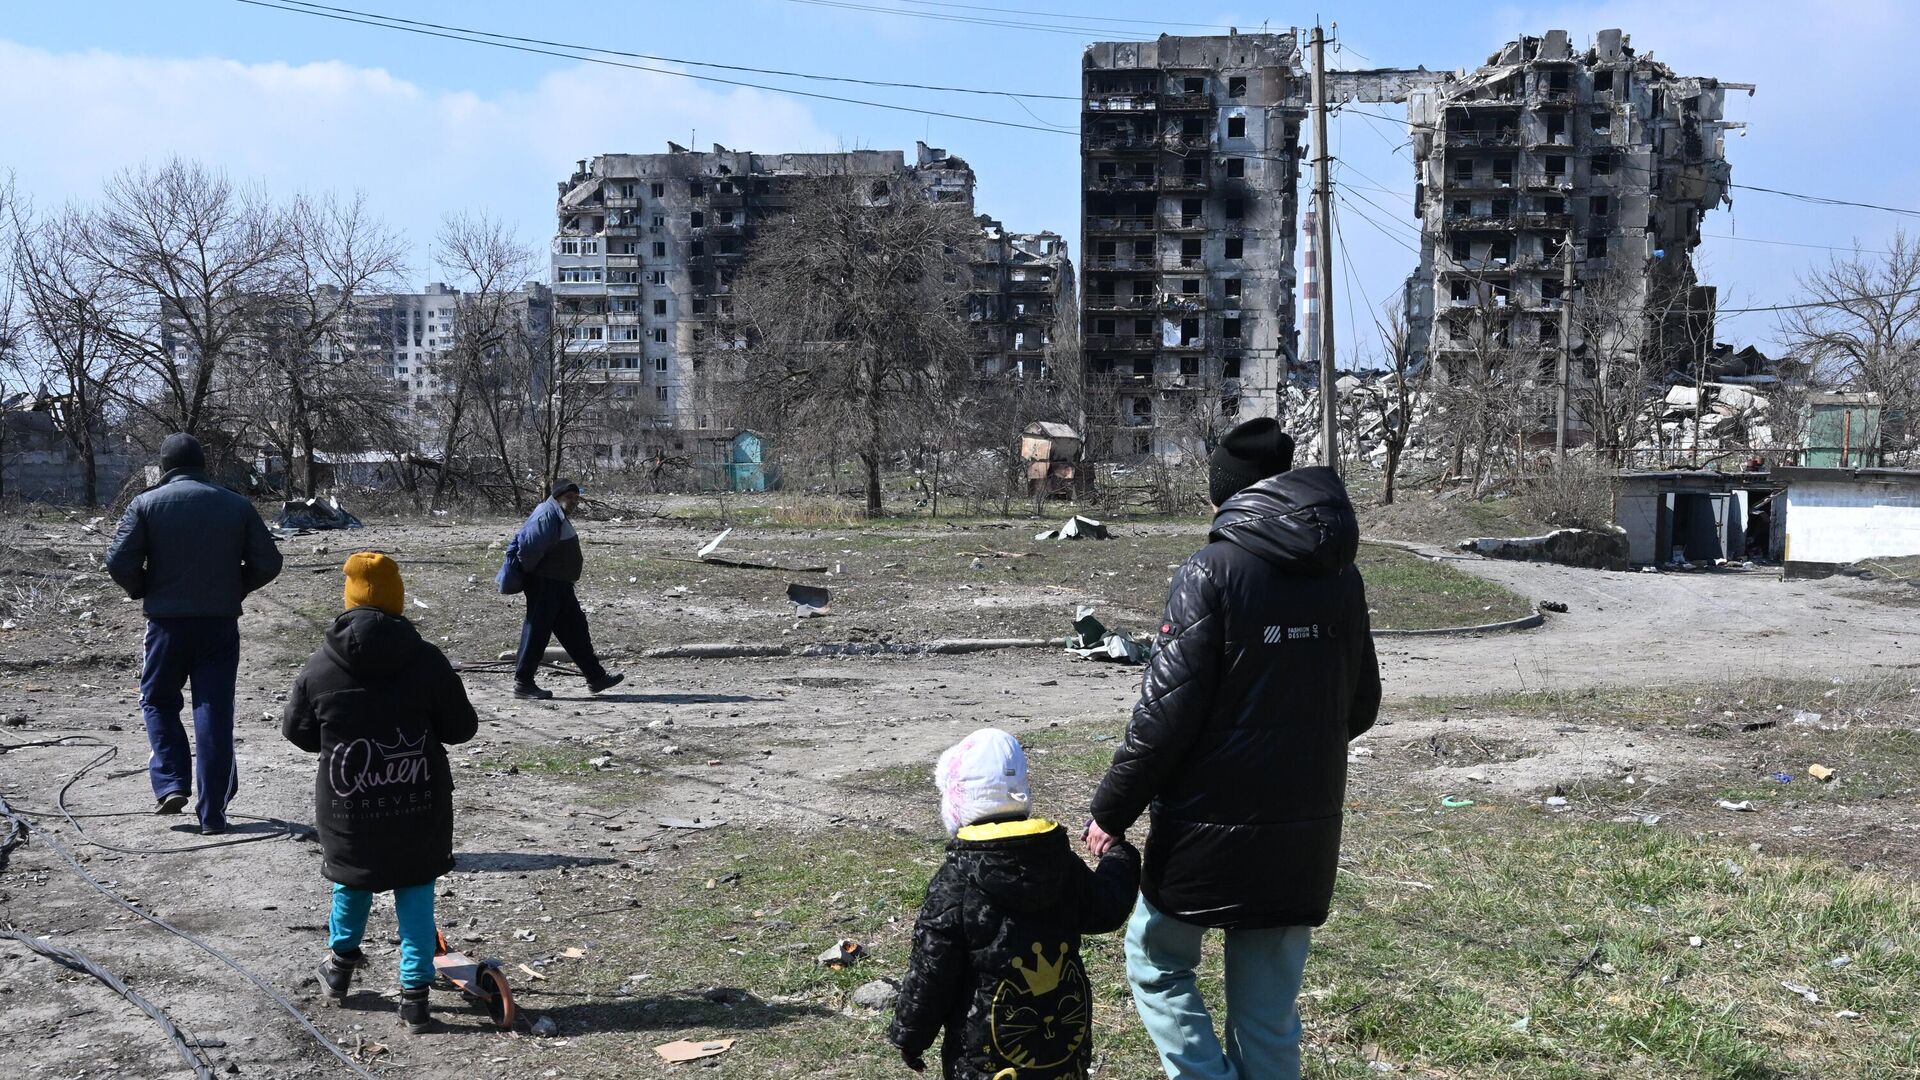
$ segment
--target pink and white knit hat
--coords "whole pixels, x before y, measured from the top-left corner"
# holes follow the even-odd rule
[[[974,732],[939,756],[933,778],[942,795],[942,818],[950,837],[964,826],[993,819],[1023,819],[1031,812],[1027,760],[1018,740],[1000,729],[986,728]]]

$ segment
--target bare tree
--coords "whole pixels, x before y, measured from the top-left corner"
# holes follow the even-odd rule
[[[387,327],[368,304],[371,294],[395,282],[405,267],[400,238],[368,214],[363,195],[347,200],[302,195],[284,210],[282,255],[274,267],[271,301],[259,309],[257,372],[270,411],[264,419],[292,467],[297,455],[300,491],[313,496],[317,453],[323,441],[338,449],[359,448],[374,433],[386,430],[397,404],[392,382],[378,375],[379,358],[388,345]]]
[[[739,422],[779,434],[788,445],[853,453],[864,467],[866,513],[882,514],[882,473],[893,454],[914,447],[921,431],[943,420],[942,405],[966,366],[974,341],[963,313],[968,248],[976,226],[960,204],[929,201],[899,187],[899,181],[835,174],[812,177],[797,184],[792,210],[763,224],[734,287],[734,319],[705,336],[698,349],[710,366],[725,373],[727,399]]]
[[[528,422],[530,445],[539,473],[541,490],[549,489],[565,470],[569,454],[578,450],[582,437],[592,432],[604,432],[614,427],[614,419],[608,415],[616,400],[607,367],[607,353],[588,334],[599,326],[585,322],[581,313],[559,310],[543,323],[523,325],[521,349],[527,357],[529,377]]]
[[[7,272],[22,302],[21,331],[12,343],[16,366],[36,371],[40,386],[52,392],[53,415],[58,429],[82,463],[82,498],[88,507],[99,505],[98,470],[99,446],[123,392],[122,382],[127,369],[124,353],[103,329],[112,286],[97,266],[77,255],[89,223],[82,212],[70,209],[42,222],[33,222],[15,202],[8,209],[11,236]]]
[[[529,320],[536,317],[525,288],[534,267],[532,252],[515,238],[504,223],[485,215],[455,214],[446,219],[435,244],[443,270],[460,291],[455,318],[456,337],[439,364],[443,379],[436,407],[441,453],[434,494],[436,507],[448,492],[462,450],[476,440],[488,444],[498,461],[511,506],[524,509],[523,489],[513,453],[528,376],[525,353]]]
[[[276,269],[288,247],[285,219],[258,191],[237,188],[220,173],[176,158],[156,168],[144,166],[115,176],[104,188],[103,202],[76,236],[77,252],[111,289],[99,329],[141,370],[152,394],[130,395],[126,401],[165,427],[200,435],[209,431],[216,412],[215,395],[227,365],[255,363],[261,309],[273,302]]]
[[[1883,435],[1907,444],[1920,436],[1920,348],[1920,246],[1902,231],[1895,233],[1886,254],[1873,259],[1860,252],[1832,258],[1827,267],[1808,272],[1800,281],[1813,307],[1793,309],[1782,315],[1781,335],[1826,381],[1855,383],[1861,389],[1879,394],[1883,404]]]
[[[1381,505],[1390,505],[1395,499],[1395,482],[1416,418],[1415,414],[1423,397],[1429,365],[1416,360],[1409,337],[1404,307],[1397,302],[1391,302],[1383,307],[1383,318],[1376,322],[1388,370],[1373,393],[1364,397],[1365,406],[1374,413],[1384,453]]]

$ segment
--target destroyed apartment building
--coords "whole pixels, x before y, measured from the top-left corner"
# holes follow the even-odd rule
[[[1725,156],[1724,132],[1744,125],[1723,119],[1725,93],[1753,86],[1681,75],[1633,49],[1620,30],[1601,31],[1586,50],[1575,50],[1565,30],[1510,41],[1481,68],[1410,89],[1408,100],[1416,173],[1415,212],[1421,222],[1420,266],[1407,284],[1406,301],[1413,352],[1447,379],[1511,361],[1543,387],[1556,383],[1564,333],[1569,347],[1569,381],[1597,380],[1608,363],[1631,363],[1651,379],[1697,367],[1713,348],[1715,289],[1698,283],[1692,261],[1704,215],[1728,200],[1731,170]]]
[[[963,204],[972,214],[975,176],[964,159],[920,143],[910,164],[902,151],[865,150],[818,154],[762,154],[716,146],[701,153],[670,143],[667,154],[606,154],[584,161],[558,186],[557,229],[552,255],[552,282],[558,316],[568,320],[577,348],[595,353],[591,366],[614,386],[604,419],[592,438],[596,458],[608,465],[630,464],[666,453],[696,458],[726,453],[735,432],[715,400],[694,350],[699,331],[731,312],[731,286],[747,255],[759,219],[793,205],[808,178],[837,175],[871,180],[876,190],[907,191],[926,199]],[[1063,295],[1071,299],[1072,273],[1059,235],[1010,233],[990,218],[983,218],[979,249],[973,253],[968,315],[981,331],[980,371],[1039,370]]]
[[[1081,316],[1088,450],[1109,461],[1186,454],[1247,416],[1274,415],[1295,352],[1294,255],[1299,139],[1307,96],[1294,35],[1264,33],[1093,43],[1083,55]]]

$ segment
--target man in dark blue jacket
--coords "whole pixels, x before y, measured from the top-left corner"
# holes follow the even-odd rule
[[[591,692],[599,693],[623,682],[624,674],[608,672],[594,653],[586,617],[576,596],[575,585],[583,572],[583,554],[580,539],[570,519],[582,497],[579,485],[561,479],[552,486],[550,498],[538,505],[508,546],[497,581],[501,593],[526,592],[527,604],[515,673],[514,696],[525,699],[546,700],[554,695],[536,684],[535,678],[549,641],[555,637],[586,678]]]
[[[1382,692],[1362,579],[1354,564],[1359,535],[1356,515],[1338,474],[1326,467],[1291,469],[1293,442],[1270,417],[1236,426],[1213,453],[1209,487],[1216,510],[1208,542],[1174,574],[1160,631],[1126,735],[1092,801],[1089,845],[1096,854],[1150,814],[1141,893],[1125,942],[1134,1000],[1168,1076],[1184,1080],[1299,1080],[1301,1025],[1295,1005],[1313,929],[1328,919],[1340,845],[1348,741],[1371,728]],[[1224,1040],[1217,1036],[1195,981],[1204,935],[1224,930],[1226,1019]]]
[[[121,522],[105,559],[108,572],[131,598],[141,600],[148,621],[141,681],[142,708],[151,748],[149,771],[158,814],[178,813],[197,788],[196,810],[203,834],[219,834],[227,828],[226,807],[238,788],[232,731],[243,597],[272,581],[282,568],[281,555],[259,514],[245,497],[207,480],[203,450],[194,437],[176,432],[161,445],[161,481],[134,499]],[[191,745],[181,723],[182,688],[191,681],[195,733]]]

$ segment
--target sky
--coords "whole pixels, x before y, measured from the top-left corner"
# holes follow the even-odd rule
[[[978,173],[977,208],[1020,230],[1053,229],[1078,242],[1077,100],[1081,51],[1088,41],[1261,29],[1253,8],[1123,0],[705,0],[560,5],[481,0],[332,0],[338,7],[670,59],[607,58],[661,70],[644,71],[395,32],[229,0],[77,0],[61,4],[0,4],[0,167],[39,208],[92,200],[114,172],[179,154],[274,192],[357,192],[409,242],[415,285],[430,279],[431,240],[446,214],[483,211],[502,218],[543,251],[552,231],[556,183],[594,154],[664,152],[666,142],[769,152],[906,149],[921,139],[965,157]],[[1441,4],[1392,1],[1353,4],[1336,22],[1339,67],[1473,68],[1515,35],[1564,28],[1582,45],[1600,28],[1624,28],[1636,48],[1691,74],[1759,84],[1756,95],[1729,95],[1728,116],[1750,126],[1727,141],[1735,182],[1898,207],[1920,207],[1920,153],[1899,88],[1920,23],[1920,6],[1894,0],[1685,4],[1668,0],[1527,4]],[[1334,299],[1345,364],[1374,348],[1369,309],[1393,298],[1413,263],[1412,174],[1402,107],[1382,105],[1335,117],[1331,138],[1337,177],[1361,213],[1340,211]],[[1852,247],[1883,249],[1905,217],[1738,190],[1732,207],[1708,215],[1700,274],[1721,289],[1723,308],[1799,300],[1799,275]],[[1033,100],[792,79],[687,66],[683,60],[1071,98]],[[1765,347],[1776,338],[1775,316],[1757,313],[1723,318],[1720,339]],[[688,72],[961,116],[932,116],[683,77]],[[1275,8],[1268,30],[1312,22],[1313,10]]]

